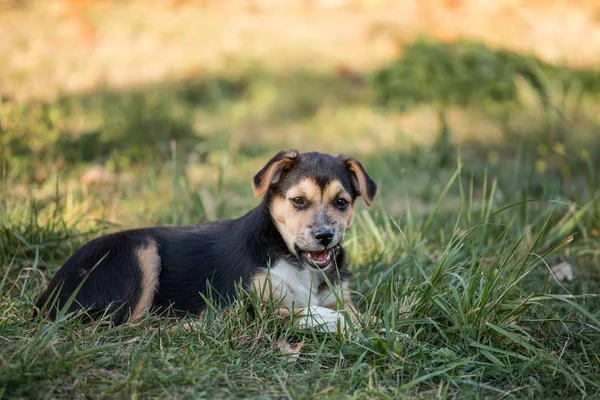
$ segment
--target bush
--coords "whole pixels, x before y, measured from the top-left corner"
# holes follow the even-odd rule
[[[389,65],[377,71],[371,78],[371,83],[381,101],[387,105],[400,110],[421,103],[438,103],[442,105],[465,105],[476,102],[498,102],[502,103],[515,101],[517,96],[515,78],[522,77],[534,87],[541,97],[545,99],[545,82],[555,79],[567,88],[575,84],[580,85],[582,92],[600,93],[600,75],[596,71],[584,70],[574,70],[564,67],[547,64],[532,56],[526,56],[506,50],[493,49],[479,43],[464,41],[453,43],[432,42],[421,40],[405,46],[403,55],[395,60]]]

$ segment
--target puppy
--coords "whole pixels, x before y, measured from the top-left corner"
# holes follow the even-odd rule
[[[265,301],[275,301],[279,307],[276,311],[283,316],[342,309],[352,312],[352,303],[347,289],[349,276],[342,244],[346,230],[352,225],[356,197],[361,196],[367,205],[371,205],[377,193],[376,185],[356,159],[313,152],[300,154],[295,149],[277,153],[252,179],[254,196],[263,196],[262,202],[241,218],[183,227],[158,227],[130,230],[99,237],[82,246],[57,272],[36,303],[35,313],[45,309],[53,320],[64,307],[69,312],[80,310],[93,317],[107,312],[115,325],[131,321],[147,310],[178,315],[201,313],[206,307],[206,298],[219,304],[228,304],[241,294],[256,290]],[[331,313],[325,312],[324,323],[331,323]]]

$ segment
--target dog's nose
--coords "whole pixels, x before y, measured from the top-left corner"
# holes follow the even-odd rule
[[[324,228],[319,228],[314,231],[314,236],[317,241],[322,245],[324,246],[328,246],[331,242],[333,238],[334,234],[333,228],[329,227],[322,227]]]

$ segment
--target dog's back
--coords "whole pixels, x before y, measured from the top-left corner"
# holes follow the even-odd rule
[[[90,315],[107,312],[116,325],[134,318],[148,308],[161,312],[168,311],[178,314],[198,313],[205,308],[205,300],[200,294],[210,293],[216,302],[229,301],[235,297],[236,284],[247,287],[253,269],[265,265],[267,256],[252,230],[257,227],[249,227],[252,215],[232,221],[220,221],[196,226],[147,228],[118,232],[95,239],[80,248],[57,272],[49,285],[39,298],[36,305],[38,309],[49,307],[52,319],[68,304],[67,312],[83,309]]]

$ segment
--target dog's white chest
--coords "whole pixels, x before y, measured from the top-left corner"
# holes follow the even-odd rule
[[[273,290],[279,296],[282,305],[290,309],[324,305],[322,304],[332,296],[331,290],[324,290],[319,292],[318,287],[323,280],[321,272],[309,270],[308,268],[299,269],[282,260],[280,260],[271,267],[268,272]]]

